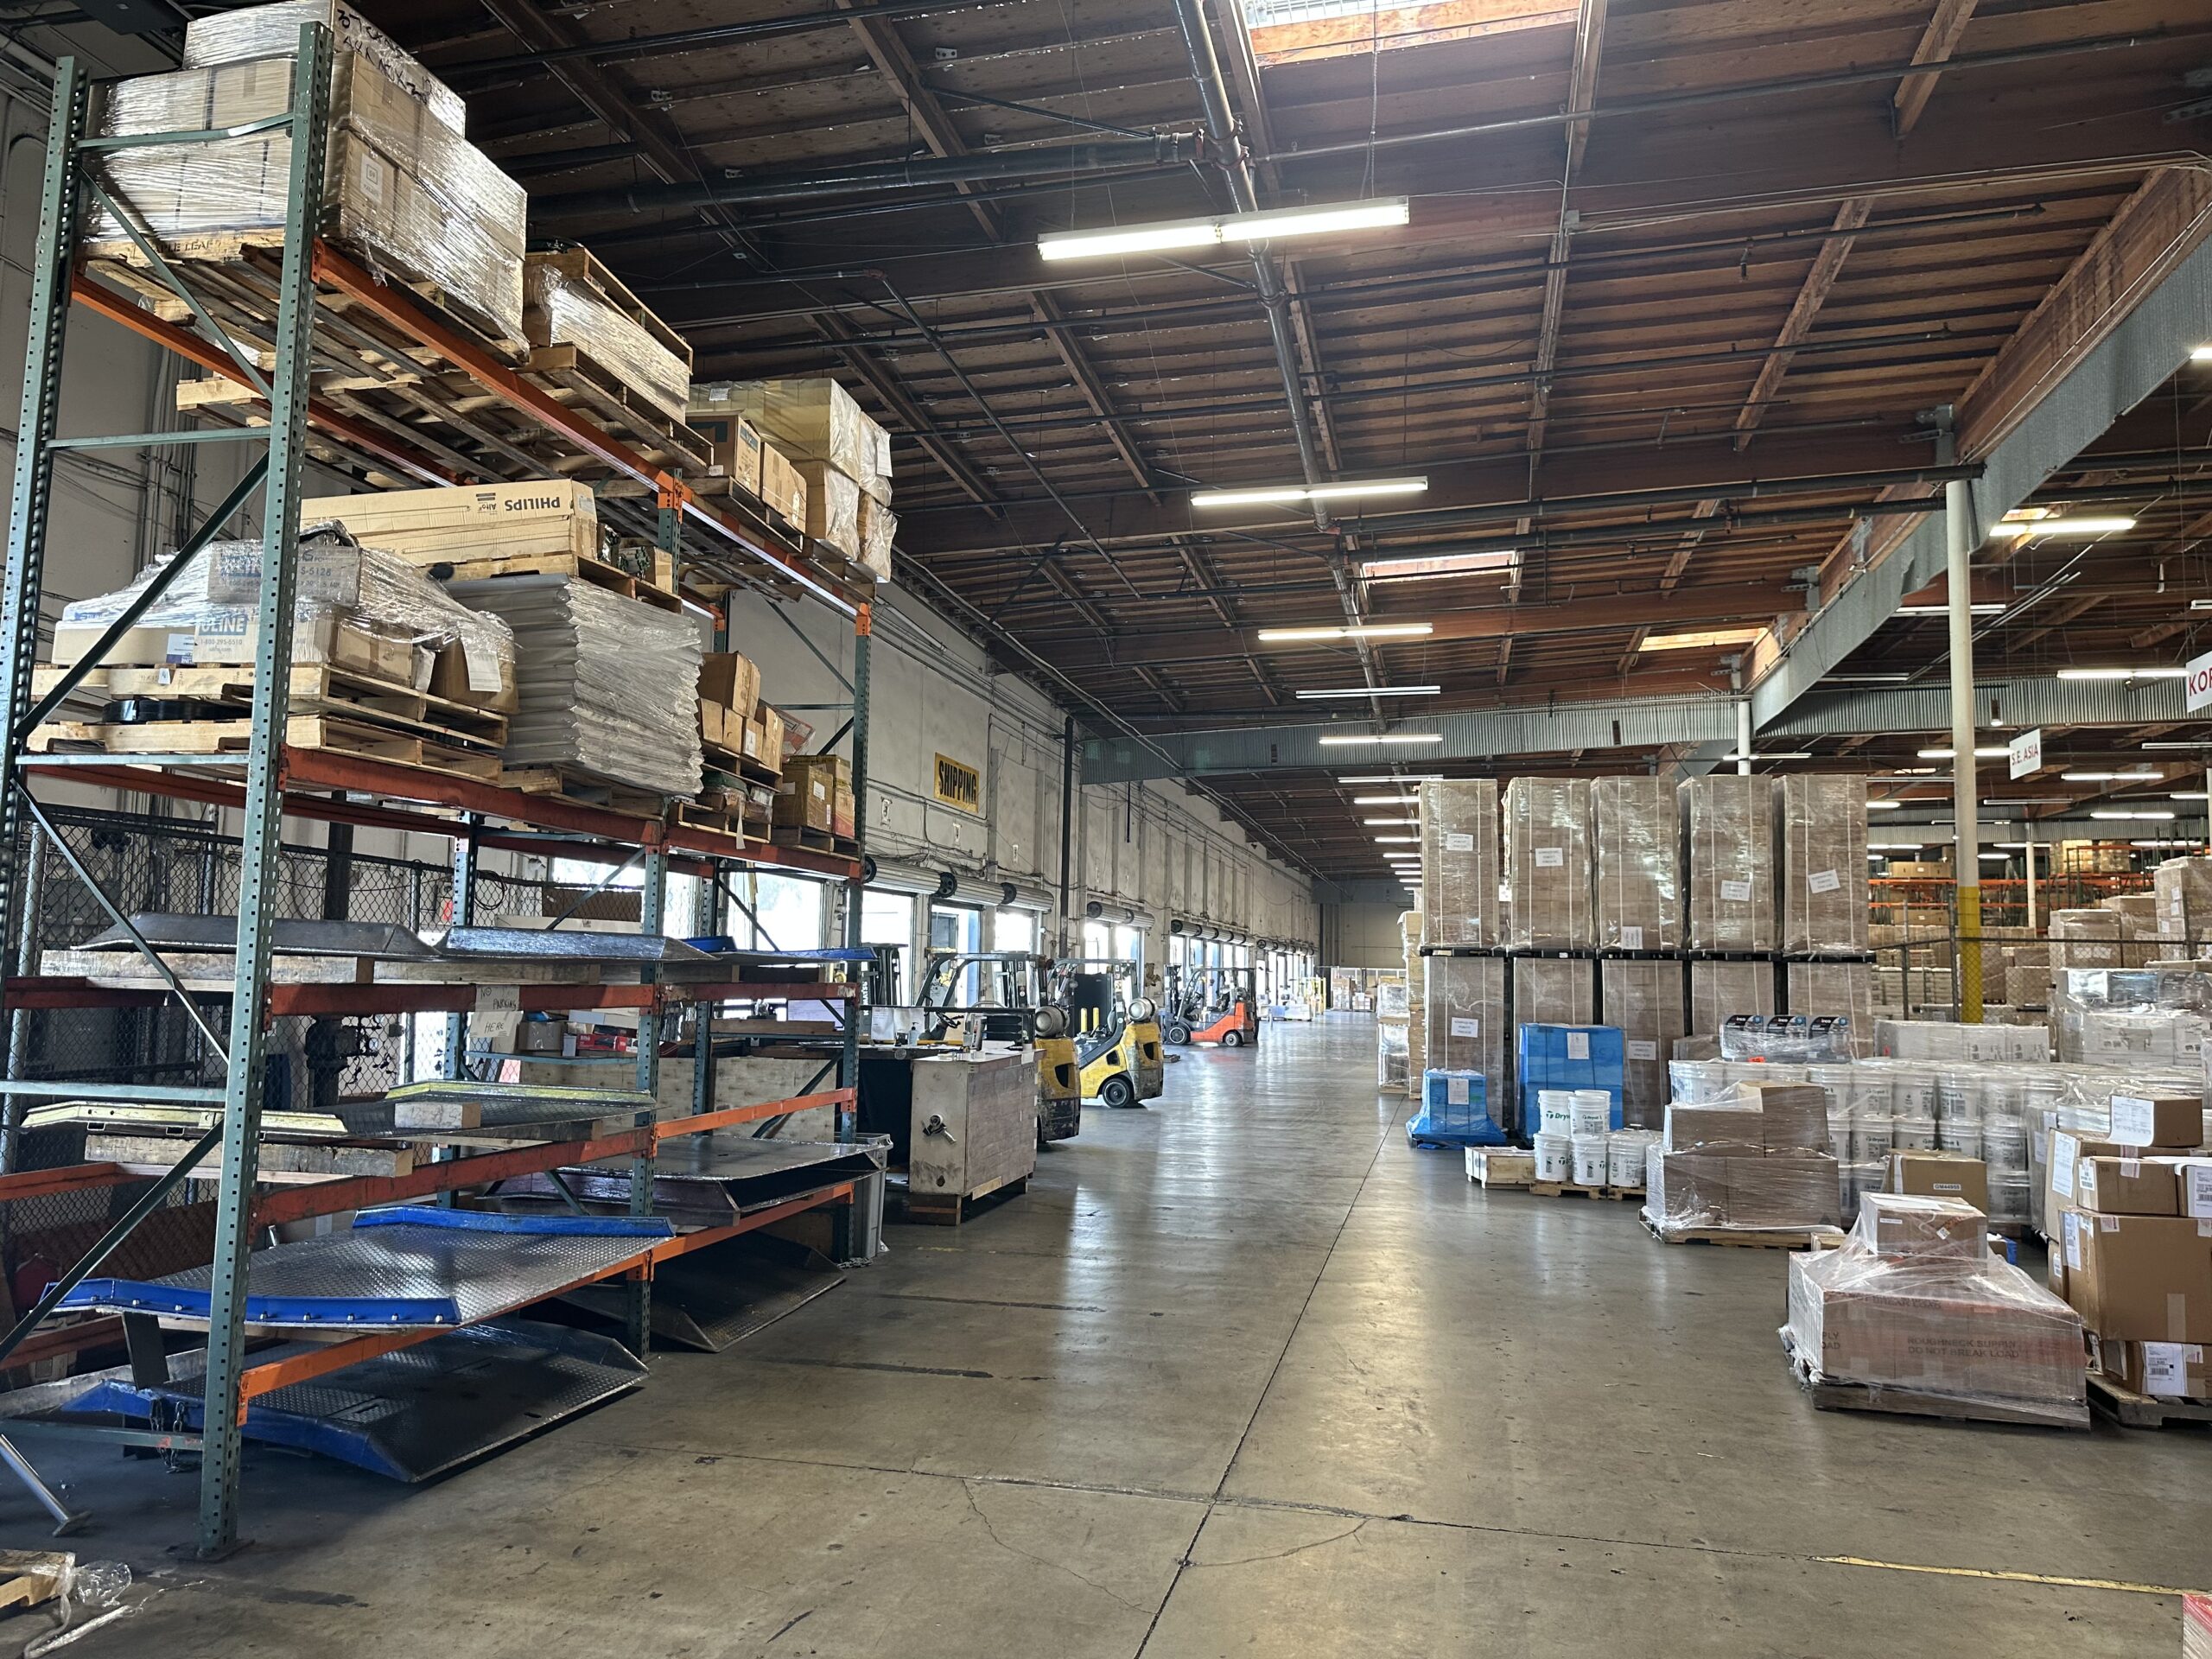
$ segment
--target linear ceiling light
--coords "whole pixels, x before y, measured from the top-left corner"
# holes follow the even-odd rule
[[[1314,700],[1382,696],[1433,696],[1440,693],[1440,685],[1429,685],[1333,688],[1317,690],[1300,690],[1295,694],[1300,700]]]
[[[2164,773],[2155,771],[2114,772],[2111,771],[2069,771],[2061,773],[2062,781],[2075,782],[2160,781]]]
[[[1520,561],[1519,549],[1508,549],[1459,554],[1370,560],[1361,563],[1360,575],[1366,579],[1403,582],[1433,580],[1514,569]]]
[[[2120,821],[2172,821],[2177,815],[2172,811],[2162,810],[2100,810],[2090,813],[2091,819]]]
[[[2212,361],[2212,343],[2193,347],[2190,355],[2191,360],[2199,362]]]
[[[1353,786],[1366,785],[1409,785],[1446,781],[1441,774],[1410,774],[1401,776],[1391,774],[1364,774],[1339,777],[1336,781],[1341,785]]]
[[[2169,794],[2169,798],[2177,801],[2202,801],[2212,798],[2212,795],[2203,791],[2175,791]]]
[[[2129,844],[2136,849],[2188,848],[2202,845],[2201,840],[2183,838],[2134,840]]]
[[[1413,744],[1441,743],[1443,739],[1442,734],[1435,732],[1413,732],[1382,734],[1330,734],[1319,735],[1318,741],[1323,746],[1344,746],[1381,743]]]
[[[2159,665],[2138,667],[2112,666],[2070,668],[2057,670],[2056,677],[2062,681],[2123,681],[2135,679],[2179,679],[2186,677],[2188,670],[2181,666]]]
[[[2010,754],[2009,746],[1987,746],[1976,747],[1973,753],[1977,759],[2005,758]],[[1925,748],[1917,751],[1918,758],[1925,760],[1952,760],[1955,756],[1955,750],[1949,747]]]
[[[1370,817],[1362,818],[1363,824],[1370,827],[1377,826],[1418,828],[1420,822],[1416,819],[1396,818],[1383,817]]]
[[[1350,203],[1319,205],[1092,231],[1075,231],[1042,235],[1037,243],[1041,257],[1050,261],[1184,250],[1406,226],[1409,221],[1409,198],[1397,197]]]
[[[2004,520],[1993,528],[1993,535],[2018,538],[2037,537],[2086,538],[2133,531],[2137,522],[2133,517],[2082,515],[2066,517],[2051,517],[2029,520]]]
[[[1699,649],[1756,642],[1768,631],[1762,626],[1689,632],[1653,635],[1645,639],[1637,649],[1643,652]]]
[[[1719,758],[1726,763],[1796,760],[1808,760],[1815,757],[1808,752],[1785,752],[1769,753],[1755,753],[1746,756],[1735,753],[1726,753]]]
[[[1868,810],[1899,810],[1905,804],[1900,801],[1889,799],[1874,800],[1871,799],[1866,804]]]
[[[1360,480],[1336,480],[1310,485],[1294,484],[1195,492],[1189,499],[1194,508],[1215,508],[1262,505],[1297,505],[1316,501],[1420,494],[1427,489],[1427,479],[1423,475]]]
[[[1379,836],[1374,838],[1378,844],[1401,844],[1417,843],[1419,837],[1398,836]]]
[[[1261,628],[1256,637],[1261,643],[1292,643],[1337,641],[1340,640],[1426,637],[1433,632],[1433,624],[1427,622],[1376,623],[1300,627]]]
[[[1356,806],[1382,805],[1412,807],[1416,804],[1412,798],[1405,795],[1363,795],[1353,797],[1352,804]]]
[[[1910,675],[1904,672],[1832,673],[1822,676],[1822,683],[1879,684],[1904,683],[1910,680]]]
[[[1942,603],[1901,604],[1897,608],[1896,614],[1914,616],[1932,615],[1948,615],[1948,605]],[[1970,614],[1984,615],[2002,613],[2009,607],[2000,602],[1972,603],[1968,607]]]

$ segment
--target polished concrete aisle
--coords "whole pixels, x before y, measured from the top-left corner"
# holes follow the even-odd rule
[[[1268,1656],[1882,1655],[1965,1649],[2024,1659],[2178,1651],[2177,1586],[2212,1586],[2212,1449],[2202,1436],[1997,1429],[1813,1411],[1790,1383],[1777,1348],[1784,1268],[1778,1253],[1656,1244],[1625,1206],[1482,1192],[1452,1157],[1407,1147],[1403,1103],[1375,1093],[1371,1021],[1338,1015],[1314,1027],[1270,1027],[1258,1052],[1191,1053],[1149,1111],[1085,1114],[1082,1138],[1050,1152],[1031,1191],[957,1230],[893,1227],[889,1256],[730,1354],[657,1356],[652,1382],[626,1401],[433,1487],[410,1491],[308,1459],[256,1453],[246,1493],[251,1550],[214,1569],[188,1560],[193,1481],[144,1465],[75,1465],[107,1525],[82,1548],[129,1559],[152,1596],[79,1655],[528,1656],[1049,1656],[1049,1659]],[[39,1542],[29,1505],[6,1489],[3,1542]]]

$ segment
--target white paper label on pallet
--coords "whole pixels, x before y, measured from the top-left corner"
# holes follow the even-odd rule
[[[1590,1039],[1588,1032],[1570,1030],[1566,1035],[1567,1058],[1571,1060],[1588,1060],[1590,1057]]]
[[[1446,1077],[1446,1101],[1449,1105],[1461,1106],[1469,1104],[1469,1080],[1465,1076],[1452,1075]]]
[[[1534,849],[1534,867],[1540,868],[1555,868],[1563,867],[1564,858],[1564,849],[1556,847],[1538,847]]]
[[[2075,1271],[2081,1270],[2083,1265],[2082,1252],[2080,1239],[2081,1231],[2080,1218],[2077,1213],[2070,1211],[2065,1215],[2063,1223],[2065,1262],[2069,1270]]]
[[[482,636],[475,629],[467,629],[460,634],[467,684],[472,693],[497,694],[503,689],[499,660],[489,639]]]
[[[1444,849],[1452,852],[1471,852],[1474,850],[1475,838],[1471,832],[1446,832],[1443,837]]]
[[[1499,903],[1507,904],[1510,903],[1511,890],[1510,883],[1501,882],[1498,887],[1497,894]]]
[[[2196,1161],[2183,1164],[2181,1168],[2183,1214],[2189,1217],[2201,1219],[2212,1218],[2212,1162]]]
[[[1620,939],[1620,948],[1626,950],[1641,950],[1643,946],[1643,931],[1640,925],[1624,925],[1619,929]]]
[[[1626,1058],[1630,1060],[1643,1061],[1653,1061],[1658,1058],[1658,1045],[1655,1040],[1627,1039],[1625,1043]]]
[[[1837,892],[1841,885],[1839,872],[1831,868],[1811,873],[1808,879],[1808,890],[1814,893],[1827,893]]]
[[[2177,1398],[2186,1395],[2187,1365],[2192,1356],[2201,1363],[2202,1349],[2196,1345],[2163,1342],[2144,1342],[2143,1348],[2144,1392],[2149,1395]]]
[[[519,986],[515,984],[479,986],[474,1011],[485,1014],[512,1013],[519,1010]]]
[[[1479,1020],[1476,1017],[1455,1017],[1449,1019],[1450,1035],[1454,1038],[1476,1039],[1479,1037]]]
[[[1751,897],[1752,883],[1749,880],[1724,880],[1719,884],[1720,897],[1723,902],[1732,903],[1748,902]]]
[[[2108,1138],[2114,1141],[2131,1146],[2151,1145],[2155,1125],[2152,1103],[2148,1099],[2114,1094],[2110,1098],[2110,1122]]]
[[[191,632],[172,632],[168,635],[164,650],[165,661],[169,664],[184,664],[192,663],[194,659],[195,637]]]
[[[375,151],[364,145],[359,149],[358,183],[365,202],[372,208],[382,208],[385,196],[382,158]]]

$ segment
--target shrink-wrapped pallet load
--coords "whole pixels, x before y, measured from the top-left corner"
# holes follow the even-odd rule
[[[1591,786],[1595,866],[1595,942],[1599,948],[1632,951],[1675,950],[1681,944],[1681,836],[1675,787],[1657,777],[1632,776],[1597,779]]]
[[[679,426],[686,420],[693,359],[689,345],[664,324],[583,249],[528,254],[524,269],[524,334],[531,346],[542,348],[573,347],[625,397],[638,398]]]
[[[1419,786],[1422,862],[1422,922],[1424,943],[1433,946],[1497,949],[1502,944],[1498,892],[1501,881],[1498,786],[1493,779],[1431,781]]]
[[[1681,818],[1685,830],[1688,904],[1687,946],[1693,950],[1756,952],[1773,950],[1777,937],[1774,899],[1771,779],[1757,776],[1713,773],[1681,785]]]
[[[1514,778],[1503,791],[1502,842],[1507,887],[1503,921],[1506,949],[1518,950],[1587,950],[1596,944],[1589,843],[1590,786],[1586,779]]]
[[[1505,991],[1506,961],[1503,957],[1433,956],[1424,958],[1427,1069],[1480,1072],[1488,1082],[1491,1100],[1503,1111],[1509,1098],[1508,1057],[1510,1052]]]
[[[1779,880],[1783,895],[1781,950],[1789,954],[1839,955],[1864,951],[1867,947],[1869,919],[1866,778],[1856,774],[1798,773],[1782,778],[1777,792],[1782,851]]]
[[[1669,1097],[1668,1063],[1675,1039],[1687,1034],[1684,963],[1675,960],[1606,958],[1600,963],[1600,1020],[1622,1030],[1624,1043],[1624,1112],[1627,1127],[1658,1128]]]

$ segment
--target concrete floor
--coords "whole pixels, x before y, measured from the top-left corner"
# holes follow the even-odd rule
[[[1170,1069],[1166,1097],[1145,1112],[1086,1112],[1082,1139],[1049,1153],[1030,1192],[957,1231],[894,1227],[881,1262],[731,1353],[660,1356],[644,1390],[483,1465],[414,1491],[307,1459],[253,1453],[245,1500],[253,1548],[215,1569],[190,1561],[193,1478],[105,1459],[52,1460],[104,1520],[79,1550],[130,1562],[143,1605],[76,1644],[83,1659],[115,1656],[739,1656],[1005,1655],[1160,1659],[1219,1655],[1855,1655],[1970,1649],[2025,1659],[2178,1651],[2177,1586],[2212,1586],[2212,1446],[2202,1434],[2014,1430],[1813,1411],[1789,1380],[1777,1345],[1784,1268],[1778,1253],[1656,1244],[1624,1205],[1486,1194],[1465,1182],[1458,1157],[1408,1149],[1402,1103],[1374,1093],[1372,1023],[1343,1015],[1313,1027],[1270,1027],[1258,1052],[1195,1052]],[[0,1487],[0,1541],[31,1548],[43,1540],[26,1501]]]

